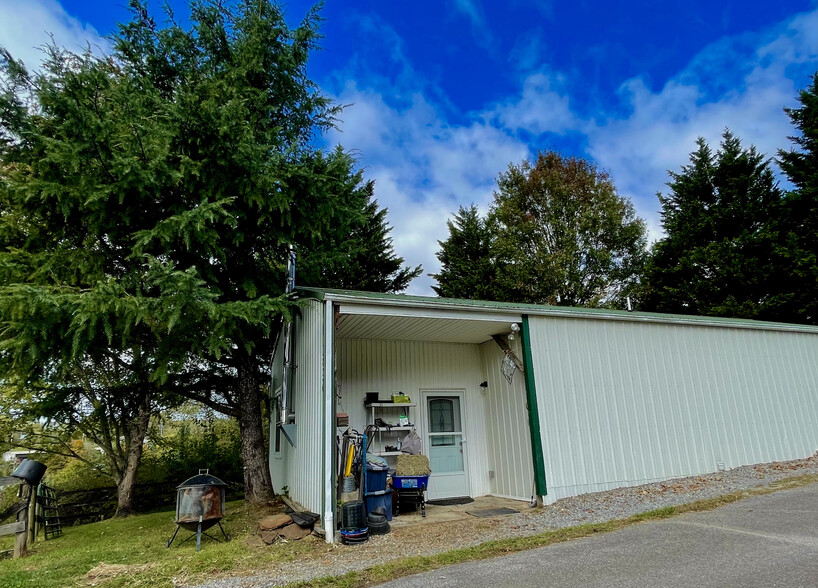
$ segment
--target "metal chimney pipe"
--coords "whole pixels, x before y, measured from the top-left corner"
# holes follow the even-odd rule
[[[295,247],[289,244],[287,268],[287,282],[285,290],[285,293],[290,294],[295,290],[295,281],[296,261],[297,257]]]
[[[293,327],[292,320],[288,320],[284,327],[284,339],[283,358],[284,366],[282,378],[280,411],[279,418],[280,425],[285,425],[292,422],[292,416],[289,405],[290,395],[290,386],[292,378],[292,349]],[[295,247],[289,244],[287,258],[287,281],[285,289],[285,293],[289,295],[295,290],[295,283],[296,263],[297,257]]]

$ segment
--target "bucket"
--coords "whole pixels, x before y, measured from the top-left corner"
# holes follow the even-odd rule
[[[342,529],[360,529],[366,527],[366,517],[364,503],[360,501],[351,501],[343,504],[341,510],[341,525]]]
[[[345,476],[343,479],[342,492],[345,493],[356,491],[357,487],[356,480],[354,476]]]
[[[45,465],[37,461],[29,459],[24,459],[13,472],[12,476],[26,481],[31,485],[36,486],[42,478],[47,468]]]
[[[380,508],[384,509],[387,522],[392,520],[392,491],[387,491],[376,495],[370,495],[366,496],[366,504],[368,512],[373,512],[375,509]]]

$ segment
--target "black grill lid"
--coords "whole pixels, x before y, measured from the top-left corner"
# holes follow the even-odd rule
[[[218,486],[225,487],[228,485],[218,478],[208,473],[200,473],[188,479],[178,486],[177,489],[186,487],[199,486]]]

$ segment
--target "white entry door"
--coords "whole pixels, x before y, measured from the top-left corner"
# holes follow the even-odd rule
[[[423,393],[424,403],[426,441],[425,446],[428,450],[431,472],[427,494],[429,499],[436,499],[469,496],[469,488],[463,427],[463,414],[464,392],[427,391]]]

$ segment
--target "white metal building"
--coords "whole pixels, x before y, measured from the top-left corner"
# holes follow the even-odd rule
[[[818,450],[818,327],[752,321],[325,290],[301,289],[302,305],[294,320],[294,360],[292,408],[295,415],[294,446],[275,434],[271,435],[270,461],[274,485],[310,510],[320,513],[332,541],[336,478],[336,412],[348,413],[351,427],[360,431],[377,415],[392,423],[403,412],[418,432],[432,464],[428,498],[492,495],[527,500],[533,495],[549,503],[563,497],[757,463],[806,457]],[[365,394],[376,392],[383,399],[401,391],[410,397],[411,406],[381,409],[377,414],[364,407]],[[508,346],[521,365],[509,384],[499,369],[505,354],[494,337]],[[382,451],[405,433],[401,431],[375,440],[376,449]]]

